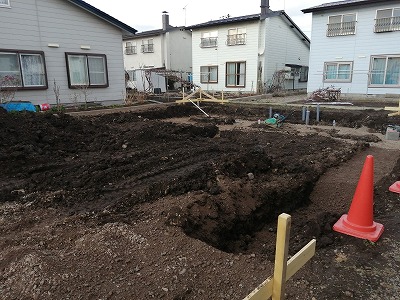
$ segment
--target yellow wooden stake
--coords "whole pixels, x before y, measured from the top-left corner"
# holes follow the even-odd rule
[[[228,100],[224,100],[224,99],[221,100],[216,98],[208,93],[204,91],[200,88],[199,88],[187,95],[183,95],[183,98],[180,100],[176,100],[176,103],[185,103],[194,101],[199,102],[207,102],[224,103],[229,102]],[[195,94],[199,94],[199,98],[197,99],[189,99],[192,98]],[[204,98],[203,96],[204,95],[208,98]]]
[[[291,219],[290,215],[284,213],[279,216],[278,220],[278,224],[276,246],[275,263],[273,279],[273,287],[272,300],[284,300],[284,291],[286,279],[287,260],[288,256],[289,240],[291,223]]]
[[[287,262],[288,253],[291,219],[290,215],[284,213],[279,216],[278,221],[275,261],[274,276],[267,279],[262,283],[246,297],[242,300],[266,300],[271,298],[274,300],[283,300],[284,296],[286,281],[292,277],[305,263],[313,257],[315,253],[316,243],[315,239],[312,240],[291,258]]]

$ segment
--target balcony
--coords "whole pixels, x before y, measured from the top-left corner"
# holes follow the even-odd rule
[[[396,17],[392,17],[376,19],[375,20],[374,32],[377,33],[385,32],[398,31],[400,30],[400,16]]]
[[[154,44],[144,44],[142,45],[141,46],[141,52],[144,53],[153,53],[154,51]]]
[[[354,35],[356,26],[356,21],[350,21],[352,22],[348,22],[334,23],[328,24],[327,32],[327,36],[330,37],[335,36]]]
[[[246,43],[246,34],[235,34],[233,35],[228,35],[227,38],[227,44],[228,46],[241,45],[245,45]]]
[[[129,46],[125,47],[125,53],[126,55],[130,55],[137,54],[137,51],[136,46]]]
[[[202,48],[206,48],[217,47],[218,45],[218,38],[216,37],[212,37],[208,38],[201,38],[201,42],[200,47]]]

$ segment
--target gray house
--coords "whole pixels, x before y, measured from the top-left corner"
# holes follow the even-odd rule
[[[0,0],[0,16],[2,27],[0,34],[0,83],[2,102],[10,99],[5,99],[6,91],[12,89],[16,90],[14,100],[30,101],[34,104],[50,103],[55,105],[56,101],[54,87],[58,86],[61,104],[88,101],[93,101],[103,103],[107,101],[121,101],[124,95],[125,87],[125,80],[122,41],[124,36],[134,35],[136,30],[83,1],[79,0]]]

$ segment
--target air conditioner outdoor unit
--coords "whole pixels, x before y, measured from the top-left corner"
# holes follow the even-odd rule
[[[285,75],[285,79],[293,79],[293,73],[291,67],[284,67],[284,70],[286,74]]]

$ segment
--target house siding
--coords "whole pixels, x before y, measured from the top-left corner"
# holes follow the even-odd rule
[[[161,35],[156,36],[140,37],[123,41],[124,50],[125,48],[126,42],[136,42],[137,52],[138,53],[129,55],[124,54],[124,65],[126,70],[133,70],[150,67],[159,68],[164,67],[163,60],[163,52],[164,44],[163,46],[164,41]],[[142,41],[148,40],[153,38],[154,52],[146,53],[141,52]]]
[[[324,88],[332,85],[337,88],[341,88],[342,93],[349,95],[371,95],[400,94],[400,90],[398,87],[392,88],[387,87],[377,88],[373,88],[368,86],[370,64],[371,56],[383,54],[395,54],[400,55],[400,31],[380,33],[374,33],[374,20],[376,16],[376,10],[385,8],[400,7],[400,0],[396,3],[368,6],[362,6],[344,9],[339,9],[323,12],[313,13],[312,20],[311,48],[309,78],[307,90],[310,93],[320,88]],[[327,37],[326,32],[328,20],[328,16],[339,14],[347,14],[354,12],[357,16],[356,31],[354,35]],[[353,63],[353,73],[351,82],[324,82],[323,78],[324,62],[341,62],[349,61]]]
[[[259,42],[259,27],[258,22],[249,22],[235,23],[228,25],[202,28],[193,30],[192,35],[193,70],[193,79],[194,83],[200,86],[203,90],[228,91],[233,91],[237,92],[241,91],[256,92],[257,86],[257,69]],[[246,78],[245,87],[226,87],[225,81],[226,69],[226,62],[238,62],[241,61],[246,62]],[[229,28],[246,28],[246,45],[226,46],[226,41]],[[218,66],[218,83],[200,83],[200,66]],[[200,45],[202,32],[214,31],[218,31],[218,48],[201,48]]]
[[[168,44],[168,49],[166,57],[168,68],[172,70],[188,72],[192,73],[192,41],[191,32],[184,30],[177,29],[169,32],[168,33],[169,36],[167,40]]]
[[[294,28],[290,28],[280,16],[275,16],[265,20],[266,31],[265,50],[265,56],[266,54],[265,63],[264,82],[268,84],[271,82],[274,72],[284,69],[285,64],[291,64],[305,66],[309,66],[309,48],[304,41],[303,42],[297,33],[296,33]],[[306,89],[308,83],[299,81],[296,77],[293,84],[293,80],[286,80],[285,85],[286,89]]]
[[[11,8],[0,8],[0,18],[2,22],[2,29],[0,33],[0,48],[37,51],[43,51],[45,56],[48,84],[48,90],[20,91],[16,93],[15,100],[23,100],[38,104],[47,102],[51,104],[55,104],[55,96],[53,90],[54,79],[60,87],[60,98],[62,103],[71,103],[74,94],[80,93],[75,89],[69,89],[65,57],[65,52],[73,52],[85,54],[106,54],[109,83],[109,88],[88,88],[88,101],[122,101],[125,88],[124,69],[122,51],[122,35],[121,30],[86,11],[66,1],[58,0],[21,0],[19,1],[11,1]],[[49,43],[59,44],[59,48],[48,48]],[[81,50],[81,45],[89,45],[91,50]]]

